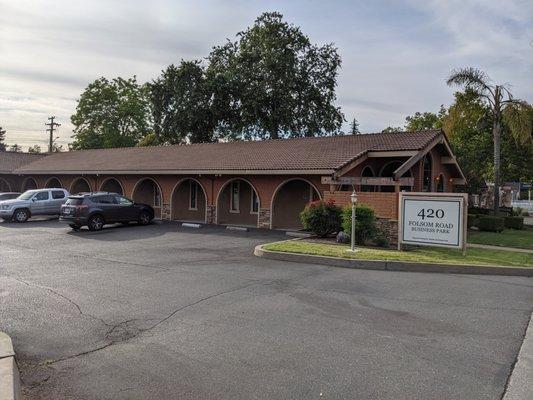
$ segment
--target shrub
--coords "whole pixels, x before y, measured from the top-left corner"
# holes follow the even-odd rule
[[[478,207],[468,207],[468,214],[475,215],[488,215],[491,211],[492,210],[484,208]]]
[[[471,229],[473,227],[475,227],[479,218],[479,214],[468,214],[467,217],[467,225],[468,229]]]
[[[522,216],[524,211],[523,208],[519,207],[517,207],[512,209],[511,216]]]
[[[342,211],[340,207],[336,206],[333,200],[327,202],[321,201],[310,202],[301,213],[300,218],[303,225],[306,230],[309,230],[319,237],[324,237],[337,232],[341,230],[342,218]]]
[[[496,216],[481,216],[477,221],[477,226],[480,231],[501,232],[504,228],[504,218]]]
[[[356,243],[361,245],[376,235],[377,230],[375,221],[376,219],[374,211],[371,207],[362,204],[356,206],[356,215],[355,238]],[[342,227],[345,233],[349,236],[351,235],[351,222],[352,210],[350,205],[344,208],[342,215]]]
[[[377,230],[376,234],[374,235],[373,242],[374,242],[376,246],[385,248],[389,247],[389,240],[385,233],[386,232],[380,231],[382,230]]]
[[[504,217],[504,224],[505,228],[513,229],[517,229],[520,230],[524,228],[524,218],[520,216],[507,216],[509,217]]]

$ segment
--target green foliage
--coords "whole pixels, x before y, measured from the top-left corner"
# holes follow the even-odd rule
[[[403,128],[399,127],[395,127],[389,126],[388,127],[382,130],[381,133],[396,133],[403,132]]]
[[[74,140],[71,146],[74,150],[85,149],[135,146],[142,137],[148,132],[149,124],[149,103],[146,88],[138,84],[135,77],[129,79],[117,78],[110,80],[102,77],[89,84],[78,100],[75,114],[71,116],[71,120],[75,127],[73,136]]]
[[[156,134],[152,132],[148,134],[142,138],[140,140],[137,144],[138,147],[153,146],[161,145],[160,144],[159,140]]]
[[[342,222],[342,212],[341,208],[335,205],[333,201],[323,202],[325,201],[315,201],[306,206],[304,210],[301,212],[300,217],[302,223],[305,229],[309,230],[319,237],[325,237],[333,233],[340,231]]]
[[[9,147],[9,151],[14,152],[22,152],[22,148],[21,146],[17,144],[14,144]]]
[[[468,214],[467,217],[467,228],[470,229],[473,227],[475,227],[478,219],[479,218],[479,214]]]
[[[524,229],[524,217],[520,216],[508,216],[504,217],[504,224],[505,228],[511,229],[515,229],[520,230]]]
[[[179,66],[171,65],[165,69],[159,77],[148,85],[152,104],[152,115],[154,123],[154,131],[159,142],[175,144],[188,142],[192,143],[213,141],[217,121],[214,112],[214,105],[212,101],[212,88],[207,79],[205,70],[199,61],[182,61]]]
[[[477,226],[480,231],[499,232],[503,231],[504,227],[504,218],[497,216],[480,216],[477,221]]]
[[[6,151],[5,139],[5,135],[6,131],[2,129],[1,125],[0,127],[0,151]]]
[[[376,221],[374,210],[369,206],[360,204],[356,206],[355,240],[357,244],[362,245],[366,243],[370,239],[374,238],[377,232]],[[352,214],[352,210],[351,206],[348,206],[343,209],[342,216],[342,226],[344,233],[351,237],[351,230],[352,226],[351,222]]]
[[[36,154],[41,153],[41,147],[39,145],[35,145],[28,148],[28,153],[31,153]]]
[[[319,136],[338,132],[344,119],[340,109],[333,105],[336,99],[335,90],[341,60],[336,48],[330,43],[320,47],[311,43],[309,38],[301,32],[300,28],[284,21],[281,13],[274,12],[261,14],[252,26],[238,34],[236,41],[229,41],[224,45],[215,47],[209,56],[208,79],[213,86],[215,103],[219,120],[219,130],[232,138],[249,139],[274,139],[282,137]]]
[[[356,135],[361,133],[359,129],[359,124],[358,120],[354,118],[351,124],[350,129],[350,134],[352,135]]]
[[[446,110],[443,105],[437,114],[430,112],[417,112],[412,116],[407,116],[406,118],[405,131],[420,131],[432,129],[441,129],[443,124],[443,119],[446,113]]]

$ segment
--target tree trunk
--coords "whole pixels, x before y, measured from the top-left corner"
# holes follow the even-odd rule
[[[494,153],[494,215],[498,214],[500,203],[500,167],[501,169],[500,153],[501,143],[500,145],[501,133],[501,120],[500,97],[500,87],[496,85],[495,90],[495,99],[494,110],[493,131]]]

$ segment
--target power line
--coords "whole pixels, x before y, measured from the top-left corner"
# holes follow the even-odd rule
[[[62,125],[54,121],[56,117],[55,116],[48,117],[48,119],[52,122],[48,123],[45,123],[45,125],[50,127],[45,131],[50,133],[49,134],[49,150],[48,150],[50,153],[53,152],[53,145],[54,141],[58,138],[54,138],[54,131],[58,129],[56,128]]]

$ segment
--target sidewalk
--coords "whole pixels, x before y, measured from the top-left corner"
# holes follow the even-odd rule
[[[499,246],[487,245],[483,244],[467,243],[467,247],[475,248],[479,248],[493,250],[500,250],[516,252],[533,254],[533,250],[527,249],[509,247]]]
[[[533,373],[533,321],[530,319],[521,348],[517,357],[517,361],[511,373],[506,390],[503,397],[503,400],[529,400],[533,398],[533,384],[531,380]]]

